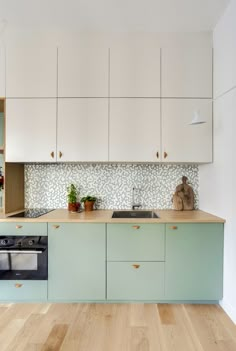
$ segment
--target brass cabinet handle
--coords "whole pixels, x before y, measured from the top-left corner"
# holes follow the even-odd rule
[[[133,229],[140,229],[140,226],[132,226]]]
[[[171,226],[170,225],[169,229],[175,230],[179,228],[176,226]]]
[[[63,154],[61,153],[63,152],[59,151],[59,158],[61,158]]]
[[[21,229],[22,227],[22,225],[16,225],[16,229]]]
[[[141,266],[138,264],[133,264],[132,266],[136,269],[137,269]]]
[[[55,229],[57,229],[61,226],[59,225],[53,225],[51,226]]]
[[[156,157],[159,158],[159,152],[157,150],[156,155]]]
[[[52,151],[50,155],[51,155],[52,158],[54,158],[54,152]]]
[[[23,285],[24,284],[16,283],[15,286],[15,288],[21,288]]]
[[[165,151],[164,154],[164,158],[167,158],[168,155]]]

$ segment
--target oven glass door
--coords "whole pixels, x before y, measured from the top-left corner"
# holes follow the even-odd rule
[[[37,255],[35,252],[29,253],[24,253],[11,251],[11,252],[6,253],[0,252],[0,270],[10,271],[13,270],[25,270],[34,271],[38,269],[38,262]]]

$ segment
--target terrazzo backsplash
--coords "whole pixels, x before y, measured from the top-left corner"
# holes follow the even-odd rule
[[[130,209],[132,205],[132,188],[138,188],[135,192],[135,202],[141,203],[143,209],[150,209],[154,208],[165,209],[172,209],[172,203],[171,199],[177,185],[181,183],[181,179],[183,175],[187,176],[189,180],[189,184],[193,187],[195,195],[195,208],[198,208],[198,193],[199,177],[197,165],[174,165],[152,164],[73,164],[25,164],[25,207],[50,208],[67,208],[67,196],[66,187],[73,182],[79,189],[80,197],[90,194],[99,197],[95,208],[104,209]]]

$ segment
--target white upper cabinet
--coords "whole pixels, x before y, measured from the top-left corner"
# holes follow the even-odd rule
[[[108,161],[108,98],[99,99],[97,98],[75,99],[64,98],[58,100],[58,134],[57,139],[58,145],[57,149],[58,151],[57,160],[62,162],[69,161]]]
[[[161,78],[162,76],[161,93],[161,97],[206,98],[212,98],[212,48],[162,48]]]
[[[120,48],[111,48],[110,53],[110,97],[160,97],[160,48],[155,48],[147,49],[118,47]]]
[[[95,48],[91,49],[79,48],[68,49],[64,48],[59,48],[58,55],[58,97],[108,97],[109,75],[109,49]]]
[[[212,162],[212,101],[205,99],[164,99],[162,102],[162,142],[163,162],[192,162],[201,163]],[[197,125],[189,125],[192,119],[196,110],[199,113],[200,117],[206,121],[206,123]]]
[[[5,51],[3,47],[0,47],[0,97],[5,97]]]
[[[109,152],[109,161],[142,162],[156,162],[160,161],[160,99],[137,99],[133,98],[117,99],[115,98],[110,100],[110,128],[109,143],[110,147]]]
[[[36,98],[57,97],[57,48],[9,48],[8,46],[6,53],[6,96],[10,98]]]
[[[56,99],[6,99],[6,113],[7,117],[6,130],[6,162],[55,162],[56,158]]]

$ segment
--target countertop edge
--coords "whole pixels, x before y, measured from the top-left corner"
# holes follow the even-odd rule
[[[9,223],[23,222],[28,223],[97,223],[113,224],[131,223],[129,224],[138,223],[142,223],[140,224],[149,223],[157,224],[174,223],[225,223],[225,219],[216,216],[204,211],[200,210],[186,211],[164,210],[153,209],[153,211],[159,214],[160,218],[147,218],[143,219],[137,218],[133,219],[123,218],[111,218],[113,210],[96,210],[91,212],[71,213],[66,209],[57,209],[42,216],[37,218],[27,218],[13,217],[9,218],[8,215],[1,214],[0,218],[0,222]]]

